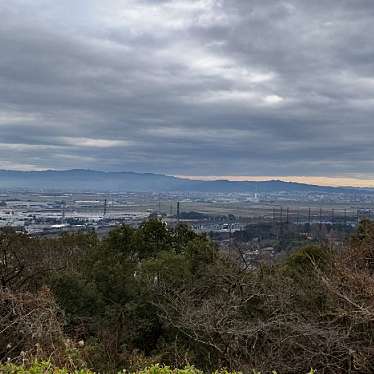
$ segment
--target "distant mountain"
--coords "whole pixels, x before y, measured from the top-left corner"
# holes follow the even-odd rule
[[[214,192],[221,193],[239,192],[243,193],[250,192],[310,192],[324,193],[341,192],[355,192],[362,191],[362,189],[329,187],[281,181],[277,180],[256,182],[257,181],[233,181],[221,180],[211,181],[191,180],[158,174],[127,172],[107,172],[75,169],[75,170],[56,171],[52,170],[40,171],[18,171],[0,170],[0,190],[18,189],[33,191],[102,192]]]

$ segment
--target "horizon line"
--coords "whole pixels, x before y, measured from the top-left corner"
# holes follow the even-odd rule
[[[220,181],[218,180],[235,181],[239,182],[242,181],[278,181],[298,183],[309,184],[326,187],[333,187],[374,188],[374,179],[359,177],[361,176],[353,177],[333,176],[329,177],[323,176],[278,176],[230,175],[191,175],[173,174],[158,172],[147,172],[108,170],[107,171],[85,168],[55,169],[50,168],[28,169],[12,169],[0,168],[1,171],[18,172],[37,172],[54,171],[58,172],[71,171],[85,171],[113,173],[124,173],[147,174],[163,175],[168,176],[192,180],[209,181]]]
[[[374,188],[374,179],[354,177],[343,177],[335,176],[331,177],[319,176],[244,176],[246,175],[236,176],[224,175],[218,176],[186,175],[175,175],[175,177],[193,180],[213,181],[222,180],[242,182],[249,181],[277,181],[310,184],[326,187],[343,187],[347,188],[351,187],[356,188]]]

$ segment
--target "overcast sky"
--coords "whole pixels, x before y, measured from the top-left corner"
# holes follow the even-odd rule
[[[87,168],[100,170],[154,172],[179,175],[312,176],[374,179],[374,0],[297,0],[291,1],[257,0],[0,0],[0,169],[46,169]]]

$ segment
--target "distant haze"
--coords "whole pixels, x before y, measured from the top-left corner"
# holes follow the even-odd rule
[[[315,192],[320,193],[343,192],[353,192],[357,190],[334,187],[319,186],[275,180],[267,181],[239,181],[217,180],[207,181],[186,179],[158,174],[126,172],[106,172],[90,170],[80,170],[76,169],[58,171],[54,170],[38,171],[18,171],[0,170],[0,190],[52,191],[79,192],[194,192],[227,193],[235,192],[248,193],[263,192],[267,193],[282,192]]]
[[[280,180],[288,182],[293,182],[311,184],[322,186],[350,187],[367,187],[374,188],[374,180],[372,179],[349,178],[337,177],[318,177],[296,176],[185,176],[181,175],[177,177],[185,178],[193,180],[201,180],[210,181],[219,180],[242,181],[259,181]]]

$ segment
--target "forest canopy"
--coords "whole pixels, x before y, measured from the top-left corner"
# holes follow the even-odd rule
[[[182,224],[171,230],[161,220],[153,219],[145,222],[137,229],[127,226],[116,227],[102,240],[92,232],[67,234],[54,238],[31,237],[11,230],[3,230],[0,234],[0,361],[19,368],[43,362],[72,371],[83,369],[104,373],[114,373],[124,369],[135,372],[156,364],[182,368],[191,365],[204,372],[211,372],[220,368],[247,373],[257,370],[263,373],[308,373],[312,367],[322,373],[370,373],[374,371],[374,224],[364,220],[342,250],[315,245],[301,248],[276,264],[261,264],[254,268],[245,268],[205,236],[194,233]]]

